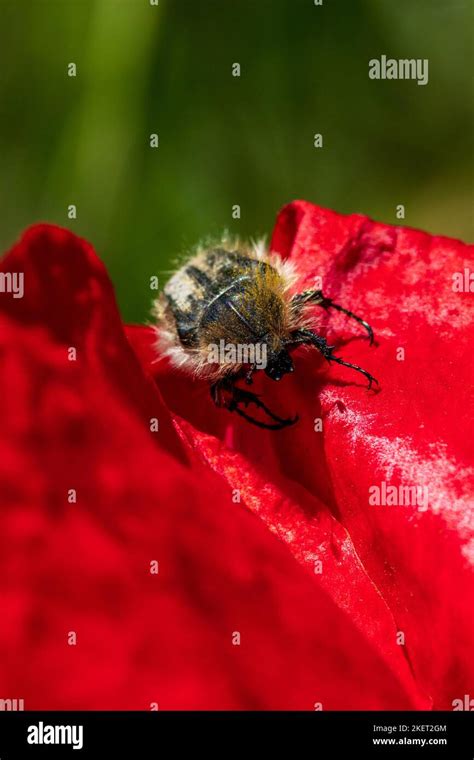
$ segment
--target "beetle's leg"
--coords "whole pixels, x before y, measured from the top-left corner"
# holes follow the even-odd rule
[[[238,415],[242,417],[246,420],[254,425],[264,429],[271,430],[279,430],[294,424],[298,419],[298,417],[292,418],[287,419],[277,423],[271,424],[262,422],[254,418],[249,415],[238,406],[236,405],[232,411],[235,411]]]
[[[341,306],[333,302],[331,298],[325,297],[321,290],[308,290],[294,296],[291,301],[292,306],[297,308],[297,309],[307,303],[313,303],[327,310],[332,308],[345,314],[359,323],[365,328],[369,336],[370,345],[372,345],[374,338],[373,330],[367,322],[352,312]]]
[[[364,375],[368,380],[368,388],[369,390],[374,382],[378,384],[378,381],[368,372],[357,365],[347,362],[333,354],[334,346],[329,346],[325,338],[319,336],[309,329],[300,329],[292,332],[292,341],[293,345],[309,344],[314,345],[327,360],[329,362],[335,362],[339,364],[353,369]]]
[[[256,370],[256,365],[252,364],[247,372],[245,376],[245,381],[247,385],[252,385],[253,381],[252,377]]]
[[[234,385],[233,390],[233,399],[236,405],[236,412],[238,404],[243,404],[246,408],[249,404],[253,404],[258,408],[262,409],[267,415],[282,427],[294,424],[298,420],[298,416],[285,419],[280,417],[275,414],[262,402],[257,394],[244,390]]]
[[[272,430],[278,430],[296,423],[298,417],[284,419],[274,414],[260,399],[256,394],[242,389],[237,386],[230,380],[225,379],[214,383],[211,387],[211,396],[218,407],[225,407],[228,411],[235,412],[251,423],[262,428]],[[250,404],[254,404],[258,408],[263,410],[268,417],[275,421],[273,423],[266,423],[256,419],[245,412],[240,405],[246,407]]]
[[[226,387],[222,381],[214,382],[210,387],[210,394],[213,401],[215,405],[219,408],[225,406],[224,396],[224,392],[226,389]]]

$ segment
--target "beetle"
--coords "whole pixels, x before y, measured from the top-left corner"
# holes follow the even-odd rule
[[[371,326],[363,319],[326,296],[318,289],[294,293],[297,276],[292,263],[267,250],[263,244],[250,245],[234,242],[223,241],[220,245],[200,247],[173,275],[156,301],[153,310],[157,323],[157,347],[160,353],[169,357],[172,365],[210,383],[211,396],[216,406],[234,412],[260,428],[278,430],[294,424],[299,417],[282,418],[271,411],[257,395],[236,384],[243,379],[250,386],[255,372],[263,369],[268,377],[276,381],[295,370],[290,352],[301,345],[313,345],[327,360],[350,368],[367,377],[369,390],[377,381],[368,371],[335,355],[333,347],[312,329],[311,306],[317,305],[327,310],[332,309],[342,312],[365,327],[371,345],[375,337]],[[260,347],[265,355],[265,367],[248,359],[248,355],[239,354],[239,347]],[[223,345],[237,349],[225,355],[220,361],[210,361],[210,347]],[[266,415],[269,421],[262,421],[251,416],[246,410],[252,404]]]

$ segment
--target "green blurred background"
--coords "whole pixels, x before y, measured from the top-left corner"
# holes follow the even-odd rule
[[[405,204],[407,225],[473,240],[473,3],[467,0],[324,0],[321,8],[311,0],[160,0],[157,8],[147,0],[0,0],[0,193],[2,250],[11,244],[26,225],[43,220],[67,226],[90,240],[108,265],[126,321],[145,321],[150,307],[149,277],[169,270],[176,255],[208,234],[218,234],[225,228],[245,236],[270,235],[278,208],[294,198],[304,198],[345,213],[360,212],[396,224],[396,205]],[[383,54],[396,58],[429,58],[429,85],[420,87],[414,81],[373,81],[368,78],[368,60]],[[67,219],[67,205],[77,204],[77,220]],[[314,133],[323,133],[324,148],[313,147]],[[232,77],[232,63],[241,63],[241,78]],[[150,133],[159,134],[159,148],[150,148]],[[232,205],[241,205],[241,219],[232,219]],[[74,61],[78,76],[69,78],[66,67]]]

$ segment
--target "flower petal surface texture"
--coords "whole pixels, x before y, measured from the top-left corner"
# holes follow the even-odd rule
[[[472,407],[472,293],[453,290],[453,276],[472,265],[472,246],[408,229],[379,224],[360,216],[344,217],[304,202],[294,202],[280,211],[270,247],[295,263],[300,291],[321,280],[325,294],[371,322],[377,338],[371,348],[355,321],[314,307],[314,329],[334,344],[338,355],[369,370],[380,381],[380,389],[368,393],[360,376],[303,348],[295,352],[295,372],[278,383],[260,377],[255,385],[270,407],[288,416],[299,412],[299,424],[279,432],[257,430],[236,416],[214,407],[206,384],[178,372],[156,353],[153,327],[123,326],[107,272],[90,245],[67,230],[44,224],[30,228],[2,261],[3,274],[24,274],[23,298],[0,292],[1,391],[0,522],[0,680],[3,698],[23,698],[27,709],[447,709],[472,688],[472,441],[464,428]]]

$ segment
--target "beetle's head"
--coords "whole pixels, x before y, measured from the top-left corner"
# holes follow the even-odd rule
[[[265,373],[273,380],[278,381],[286,374],[294,371],[293,362],[289,353],[286,349],[282,349],[277,353],[271,356],[265,369]]]

